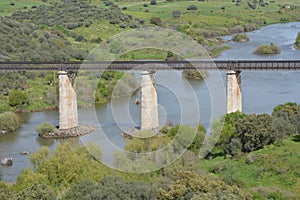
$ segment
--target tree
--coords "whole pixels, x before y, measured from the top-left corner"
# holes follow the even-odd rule
[[[98,183],[88,180],[81,182],[73,186],[66,194],[64,199],[68,200],[87,199],[99,199],[103,200],[118,199],[136,199],[153,200],[157,199],[156,194],[156,187],[154,184],[142,182],[134,181],[127,182],[123,178],[115,176],[108,176],[99,181]]]
[[[59,144],[51,155],[48,153],[50,152],[48,148],[44,147],[37,152],[30,155],[30,159],[34,166],[34,170],[30,173],[22,172],[21,176],[23,180],[28,180],[35,176],[46,177],[47,182],[50,186],[55,187],[59,190],[63,190],[73,185],[78,182],[82,181],[86,179],[90,179],[95,181],[100,179],[109,174],[110,170],[101,164],[97,161],[93,160],[91,155],[84,147],[72,148],[69,143],[65,143],[61,145]],[[25,182],[20,180],[16,182],[16,187],[21,187]],[[45,180],[42,177],[41,180]]]
[[[0,114],[0,131],[4,131],[6,132],[13,131],[19,128],[20,126],[21,125],[19,116],[13,112],[5,112]]]
[[[252,195],[240,189],[236,186],[228,186],[225,182],[218,180],[207,178],[199,175],[193,172],[181,172],[177,180],[173,181],[163,188],[158,189],[158,199],[164,200],[187,199],[239,199],[248,200],[252,199]]]
[[[254,114],[251,114],[242,119],[238,120],[235,126],[236,128],[236,137],[239,138],[242,144],[242,151],[245,152],[249,152],[263,148],[264,145],[266,145],[274,143],[277,137],[278,133],[274,125],[273,120],[271,116],[267,114],[258,115]]]
[[[15,198],[16,199],[37,200],[50,200],[57,199],[57,196],[54,190],[49,185],[43,184],[34,184],[34,185],[30,187],[25,189],[17,194]]]

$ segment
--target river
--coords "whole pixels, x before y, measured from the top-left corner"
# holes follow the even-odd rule
[[[13,157],[14,161],[13,165],[8,167],[4,166],[0,166],[0,179],[9,182],[15,181],[17,177],[25,167],[31,167],[28,155],[21,155],[20,152],[25,151],[34,152],[43,145],[47,146],[53,150],[57,144],[66,141],[75,144],[79,142],[83,143],[87,141],[97,141],[104,152],[104,161],[110,163],[113,159],[113,151],[124,147],[125,142],[121,135],[121,131],[134,126],[139,126],[140,116],[140,106],[134,104],[135,99],[140,97],[139,91],[130,98],[120,98],[104,105],[96,105],[95,108],[85,109],[78,109],[80,123],[84,123],[100,125],[100,130],[80,138],[75,138],[62,140],[50,139],[41,139],[38,137],[35,129],[41,123],[46,121],[57,124],[58,120],[58,111],[45,111],[41,112],[25,113],[21,116],[24,122],[20,129],[12,133],[0,136],[0,158],[7,157]],[[181,78],[181,73],[176,71],[168,72],[156,72],[157,90],[158,95],[160,123],[163,124],[171,121],[175,124],[195,124],[198,120],[208,128],[212,119],[216,119],[225,113],[225,72],[210,71],[208,76],[205,81],[187,81]],[[271,113],[273,108],[277,105],[290,101],[300,103],[300,71],[242,71],[243,112],[248,113]],[[293,44],[298,32],[300,32],[300,22],[293,22],[295,23],[278,24],[267,26],[255,31],[247,33],[250,39],[248,43],[239,43],[231,42],[227,43],[233,48],[222,53],[219,59],[300,59],[300,51],[294,49]],[[277,55],[262,56],[251,54],[260,44],[268,44],[274,42],[283,51]],[[231,40],[231,36],[227,36],[223,39]]]

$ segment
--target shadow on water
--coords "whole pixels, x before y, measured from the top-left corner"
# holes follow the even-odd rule
[[[292,139],[292,141],[296,142],[300,142],[300,135],[294,135]]]
[[[55,144],[55,139],[47,139],[39,137],[36,137],[36,142],[41,146],[49,146],[47,147],[52,146]]]

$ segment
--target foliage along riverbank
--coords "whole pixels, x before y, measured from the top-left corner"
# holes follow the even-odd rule
[[[9,184],[0,182],[0,198],[4,200],[34,198],[53,199],[124,199],[129,196],[134,199],[167,199],[171,200],[178,199],[258,199],[296,199],[300,198],[299,187],[300,182],[299,173],[300,168],[299,145],[300,138],[299,131],[300,106],[294,103],[288,103],[274,108],[272,115],[262,114],[258,115],[254,114],[232,113],[224,116],[219,120],[224,121],[224,127],[220,130],[220,122],[216,122],[209,140],[213,141],[217,140],[216,147],[203,159],[199,159],[199,149],[203,143],[206,132],[205,128],[201,125],[196,129],[196,136],[186,152],[175,162],[162,169],[146,173],[125,173],[109,168],[96,160],[101,160],[102,156],[100,147],[93,143],[87,144],[89,151],[83,147],[72,147],[67,143],[60,145],[51,153],[47,147],[43,147],[29,156],[34,169],[25,168],[15,183]],[[136,138],[126,141],[125,150],[136,153],[144,153],[158,150],[173,141],[169,147],[171,151],[180,148],[180,141],[186,141],[195,131],[192,127],[183,125],[171,127],[167,126],[162,128],[159,134],[144,138]],[[116,153],[115,162],[116,166],[129,170],[137,167],[133,161],[140,157],[123,157]],[[149,132],[140,132],[141,136],[149,135]],[[150,165],[144,163],[144,167],[151,169]],[[169,158],[165,157],[164,162],[170,162]],[[214,137],[217,133],[221,133],[219,138]]]
[[[0,111],[13,111],[22,112],[47,110],[56,109],[58,108],[58,76],[56,72],[44,72],[40,71],[34,72],[12,72],[0,71]],[[130,94],[131,90],[136,90],[139,86],[137,80],[133,74],[126,74],[122,72],[111,72],[107,71],[102,74],[90,74],[84,72],[77,74],[77,83],[76,87],[79,107],[89,107],[93,103],[106,103],[112,96],[114,91],[114,96],[125,96]]]
[[[296,40],[294,44],[294,47],[299,50],[300,50],[300,31],[297,36]]]
[[[0,135],[9,132],[13,131],[19,128],[21,124],[20,119],[15,113],[11,112],[5,112],[0,114]]]

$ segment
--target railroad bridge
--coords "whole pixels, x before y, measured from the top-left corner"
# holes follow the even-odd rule
[[[141,71],[142,80],[141,85],[141,129],[147,130],[156,129],[159,127],[158,120],[157,96],[153,74],[159,70],[226,70],[227,80],[227,113],[238,111],[242,111],[241,71],[246,70],[300,70],[300,60],[216,60],[170,61],[149,60],[145,61],[99,61],[77,62],[0,62],[0,70],[19,71],[37,70],[58,71],[59,81],[59,129],[69,129],[78,126],[77,100],[75,88],[75,79],[74,72],[81,70],[90,71],[103,71],[107,70],[114,71],[120,71],[137,70]]]

